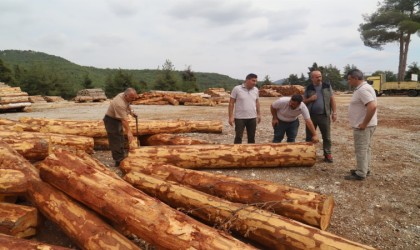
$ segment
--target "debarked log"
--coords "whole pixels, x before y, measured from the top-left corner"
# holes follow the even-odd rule
[[[0,250],[24,249],[27,250],[70,250],[70,248],[66,248],[64,247],[51,245],[31,240],[27,240],[10,236],[2,234],[0,234]]]
[[[41,138],[31,138],[23,139],[19,137],[8,136],[6,137],[2,135],[9,133],[8,131],[0,131],[0,137],[0,141],[8,144],[16,151],[27,159],[32,161],[41,160],[48,156],[50,152],[50,143],[48,140]],[[12,134],[19,134],[19,132],[10,132]]]
[[[134,234],[159,248],[174,249],[254,249],[247,245],[222,232],[209,227],[194,220],[180,212],[155,199],[148,196],[121,179],[116,178],[98,169],[90,162],[66,151],[59,151],[49,156],[39,165],[42,179],[50,183],[109,219],[115,223],[123,226]]]
[[[25,95],[27,96],[0,96],[0,104],[18,103],[29,102],[29,100],[27,94]]]
[[[230,144],[208,145],[186,145],[141,147],[132,151],[127,158],[123,161],[130,165],[135,162],[147,159],[157,164],[171,164],[178,167],[194,169],[207,168],[238,168],[261,167],[310,167],[314,165],[316,161],[316,153],[315,146],[311,143],[292,143],[288,144],[271,143],[267,144]]]
[[[10,169],[0,169],[0,194],[5,195],[18,195],[26,193],[27,189],[27,181],[23,172],[18,170]]]
[[[14,204],[6,203],[0,203],[0,233],[1,233],[21,238],[32,236],[36,234],[36,228],[38,224],[38,216],[36,208],[32,207]]]
[[[58,225],[66,235],[70,237],[77,245],[83,249],[118,249],[130,250],[139,249],[137,246],[105,222],[96,214],[73,200],[63,193],[47,183],[35,180],[30,182],[28,192],[31,202],[36,205],[43,215]]]
[[[374,248],[357,243],[318,229],[311,227],[276,214],[271,213],[253,206],[230,202],[201,192],[194,189],[171,183],[140,173],[130,172],[123,178],[136,187],[150,195],[158,198],[174,208],[182,210],[210,223],[226,230],[232,230],[238,232],[243,236],[251,239],[270,249],[372,249]]]
[[[4,131],[0,131],[0,140],[1,138],[7,142],[12,139],[5,139],[3,138],[12,138],[14,142],[15,140],[19,141],[38,140],[43,139],[49,141],[52,147],[56,147],[57,146],[70,148],[74,150],[81,150],[88,153],[93,153],[94,147],[94,143],[93,138],[84,136],[71,135],[50,133],[34,132],[24,132]]]
[[[334,197],[306,191],[288,186],[266,181],[249,180],[218,174],[179,168],[171,165],[161,165],[140,161],[134,162],[134,161],[129,164],[125,162],[121,166],[124,172],[139,172],[167,181],[172,181],[227,200],[244,204],[257,204],[261,208],[324,230],[328,227],[333,212],[334,204]]]
[[[215,144],[205,140],[197,139],[185,136],[182,136],[174,134],[168,134],[166,133],[164,134],[144,135],[139,137],[142,146],[147,146],[168,145],[189,145],[208,144]]]

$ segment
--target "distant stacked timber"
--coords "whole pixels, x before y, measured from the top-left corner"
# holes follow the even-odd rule
[[[27,107],[31,106],[31,103],[29,102],[28,93],[24,92],[19,88],[21,87],[12,87],[4,83],[0,83],[0,111],[13,111],[15,110],[19,111],[23,111],[24,108]]]

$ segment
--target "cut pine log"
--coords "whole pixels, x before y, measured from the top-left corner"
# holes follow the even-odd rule
[[[38,223],[38,217],[36,208],[14,204],[6,203],[0,203],[0,233],[1,233],[21,238],[32,236],[36,234],[36,227]]]
[[[140,136],[140,141],[142,146],[147,146],[168,145],[189,145],[208,144],[215,144],[204,140],[191,138],[191,137],[182,136],[174,134],[155,134],[153,135],[148,135]]]
[[[50,152],[50,144],[48,140],[41,138],[28,138],[23,139],[19,137],[6,137],[0,136],[0,141],[8,144],[20,154],[29,160],[34,161],[41,160],[48,156]],[[10,132],[13,134],[19,134],[19,132]],[[7,133],[7,131],[1,131],[0,133]]]
[[[121,224],[131,232],[159,248],[174,249],[254,249],[224,233],[204,225],[173,209],[153,198],[149,197],[126,182],[109,175],[95,167],[95,161],[88,161],[65,151],[58,151],[40,163],[40,172],[42,179],[61,189],[75,199],[80,201],[117,224]]]
[[[46,140],[50,142],[52,148],[61,147],[70,148],[74,150],[81,150],[88,153],[93,153],[94,143],[93,138],[84,136],[71,135],[50,133],[34,132],[22,132],[4,131],[0,131],[0,140],[2,139],[7,142],[11,139],[4,139],[7,138],[13,138],[12,142],[13,141],[20,141],[24,142],[32,140]]]
[[[186,145],[141,147],[130,152],[129,156],[122,162],[131,165],[138,161],[142,161],[146,159],[157,164],[171,164],[183,168],[197,169],[204,168],[239,168],[262,167],[310,167],[314,165],[316,161],[316,153],[315,146],[311,143],[297,143],[285,144],[271,143],[269,144],[230,144],[208,145]]]
[[[198,191],[194,189],[171,183],[140,173],[129,172],[124,179],[131,183],[136,187],[150,195],[156,197],[176,209],[180,209],[211,224],[227,230],[232,230],[259,243],[269,249],[367,249],[373,249],[373,248],[348,240],[338,236],[303,224],[281,216],[257,208],[253,206],[230,202]]]
[[[20,249],[31,250],[70,250],[70,248],[66,248],[64,247],[51,245],[31,240],[27,240],[10,236],[4,234],[0,234],[0,250],[11,250],[16,249],[16,250]]]
[[[203,133],[222,133],[223,125],[221,121],[202,121],[180,120],[144,120],[138,122],[139,134],[136,133],[136,125],[134,119],[130,119],[130,125],[131,129],[135,135],[142,135],[164,133],[188,133],[192,132]],[[41,132],[46,132],[62,134],[68,134],[92,137],[108,137],[102,120],[65,120],[55,119],[33,118],[22,117],[18,120],[22,123],[34,125],[42,127]]]
[[[245,180],[240,178],[180,168],[174,166],[168,165],[148,164],[142,160],[131,164],[123,163],[121,167],[125,172],[139,172],[167,181],[175,182],[215,196],[223,198],[230,201],[245,204],[257,204],[261,208],[324,230],[328,227],[333,212],[334,204],[334,200],[332,196],[322,195],[314,192],[310,192],[272,182],[252,180]]]
[[[27,189],[27,181],[25,177],[24,173],[18,170],[8,169],[0,169],[0,194],[5,195],[18,195],[26,193]]]
[[[0,104],[18,103],[30,102],[29,101],[27,94],[26,95],[20,96],[6,96],[0,97]]]

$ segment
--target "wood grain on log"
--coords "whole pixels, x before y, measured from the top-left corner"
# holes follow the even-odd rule
[[[18,170],[10,169],[0,169],[0,194],[6,195],[17,195],[26,193],[27,189],[27,181],[25,176],[23,172]]]
[[[51,150],[50,143],[48,140],[41,138],[27,138],[23,139],[19,137],[8,137],[0,136],[0,141],[8,144],[16,151],[27,159],[32,161],[41,160],[48,156]],[[8,131],[0,131],[0,134],[9,133]],[[19,134],[23,132],[9,132],[13,134]]]
[[[261,244],[269,249],[374,249],[370,247],[363,245],[289,219],[257,208],[253,206],[230,202],[198,191],[194,189],[171,183],[140,173],[129,172],[124,179],[131,183],[136,187],[152,196],[156,197],[175,208],[180,209],[212,224],[228,230],[232,230]]]
[[[147,159],[158,164],[171,164],[178,167],[194,169],[207,168],[238,168],[261,167],[310,167],[314,165],[316,161],[316,153],[315,146],[311,143],[298,143],[286,144],[270,143],[268,144],[229,144],[207,145],[186,145],[141,147],[132,151],[124,161],[130,165],[135,162]]]
[[[25,96],[6,96],[0,97],[0,104],[16,103],[20,103],[29,102],[28,96],[27,95]]]
[[[32,207],[14,204],[6,203],[0,203],[0,233],[1,233],[21,238],[28,237],[36,234],[36,228],[38,224],[38,216],[36,208]]]
[[[204,140],[191,138],[191,137],[182,136],[174,134],[155,134],[153,135],[148,135],[140,136],[140,141],[142,146],[147,146],[168,145],[189,145],[208,144],[215,144]]]
[[[70,250],[70,248],[60,247],[62,246],[56,246],[39,242],[31,240],[27,240],[14,237],[3,234],[0,234],[0,250],[18,250],[22,249],[27,250]]]
[[[66,151],[59,151],[45,159],[40,165],[40,172],[43,179],[64,191],[74,198],[78,200],[114,222],[123,225],[131,232],[157,247],[171,249],[251,249],[253,248],[222,232],[206,226],[171,208],[159,201],[146,195],[129,184],[97,169],[94,164]]]

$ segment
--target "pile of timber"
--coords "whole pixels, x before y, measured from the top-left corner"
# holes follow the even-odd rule
[[[23,111],[24,108],[27,107],[31,106],[31,104],[28,97],[28,93],[21,91],[20,87],[12,87],[4,83],[1,83],[0,88],[0,111],[16,110]]]
[[[211,100],[212,100],[218,104],[221,103],[229,103],[230,98],[230,94],[223,88],[208,88],[205,92],[204,90],[204,94],[207,94],[211,96]]]
[[[107,98],[104,91],[101,89],[83,89],[79,91],[78,90],[77,96],[74,98],[75,102],[102,102],[106,100],[107,100]]]
[[[210,99],[206,99],[200,96],[187,93],[183,92],[173,91],[150,91],[152,92],[147,92],[140,94],[138,99],[132,102],[133,105],[174,105],[197,106],[213,106],[217,104]]]
[[[60,96],[44,96],[44,99],[48,102],[59,102],[66,101]]]
[[[304,86],[298,85],[263,85],[260,90],[260,96],[263,97],[277,97],[277,95],[269,95],[274,91],[281,95],[278,96],[291,96],[295,94],[301,94],[301,96],[304,92]]]
[[[263,88],[259,89],[259,96],[262,97],[281,97],[282,95],[275,90],[268,88]]]
[[[29,101],[32,103],[47,103],[47,102],[44,98],[44,97],[40,95],[36,95],[34,96],[29,96]]]

